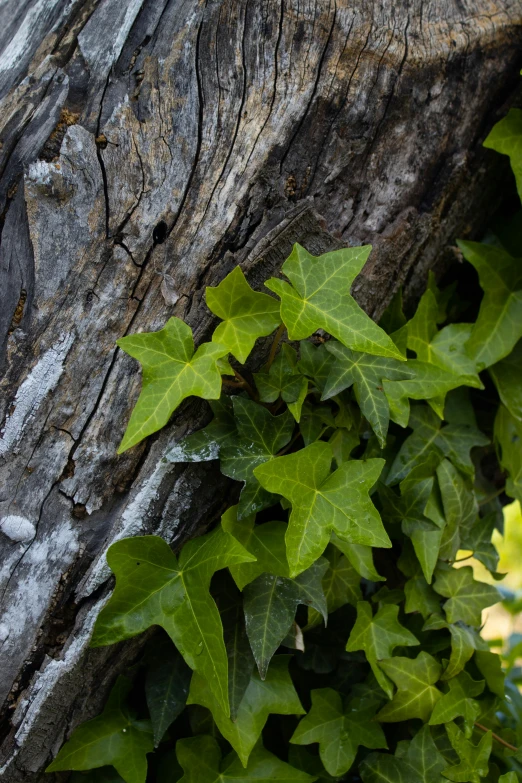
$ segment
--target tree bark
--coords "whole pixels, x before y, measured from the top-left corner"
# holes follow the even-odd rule
[[[403,3],[331,0],[8,0],[0,8],[0,91],[2,127],[0,157],[0,339],[3,345],[0,454],[0,578],[3,602],[0,620],[3,780],[35,782],[71,729],[97,712],[116,673],[137,655],[142,639],[105,650],[88,650],[90,630],[111,586],[104,555],[109,544],[120,537],[155,532],[175,545],[216,519],[236,490],[220,478],[215,464],[171,465],[161,460],[168,444],[200,425],[208,415],[204,403],[185,404],[166,430],[118,458],[116,449],[140,389],[138,364],[115,348],[115,339],[131,332],[159,329],[172,314],[189,321],[199,342],[214,326],[204,305],[203,291],[240,263],[255,288],[279,268],[296,240],[315,253],[352,244],[373,243],[373,254],[353,288],[360,304],[376,318],[401,284],[412,298],[424,287],[428,268],[444,269],[455,257],[451,249],[454,237],[476,235],[497,202],[504,168],[480,145],[491,126],[514,98],[520,66],[522,0],[407,0]],[[159,292],[163,274],[171,275],[178,299],[172,307]]]

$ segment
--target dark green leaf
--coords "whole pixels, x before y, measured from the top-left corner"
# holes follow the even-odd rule
[[[385,673],[397,686],[397,691],[390,703],[385,705],[378,714],[378,720],[385,722],[397,722],[407,720],[411,718],[419,718],[425,722],[428,721],[435,705],[443,694],[434,686],[441,674],[441,667],[435,658],[423,651],[414,659],[402,657],[390,658],[379,663]]]
[[[155,748],[159,745],[167,729],[182,711],[185,706],[190,684],[192,672],[174,646],[171,640],[163,636],[154,638],[149,644],[149,652],[147,658],[147,671],[145,683],[146,700],[153,727]]]
[[[447,733],[453,747],[460,759],[460,763],[443,770],[444,776],[455,783],[480,783],[480,779],[488,775],[488,762],[492,748],[492,732],[485,733],[477,746],[468,741],[463,734],[454,723],[450,723],[446,725]]]

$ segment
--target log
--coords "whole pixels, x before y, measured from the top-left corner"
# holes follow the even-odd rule
[[[108,649],[89,650],[89,632],[112,586],[104,552],[119,537],[156,532],[175,546],[214,522],[238,489],[220,478],[216,464],[173,465],[161,460],[169,444],[209,418],[205,403],[185,403],[165,430],[120,457],[115,453],[141,385],[138,364],[116,348],[115,339],[135,331],[159,329],[172,314],[188,320],[200,342],[215,325],[204,305],[203,293],[239,263],[255,287],[277,272],[296,240],[316,254],[339,247],[370,242],[375,249],[353,288],[360,305],[377,318],[400,285],[413,300],[424,287],[428,268],[441,273],[456,258],[451,248],[456,236],[477,236],[502,194],[505,169],[480,145],[492,125],[516,98],[521,61],[522,5],[521,0],[411,0],[401,3],[334,0],[28,0],[5,0],[0,10],[0,283],[1,399],[0,403],[1,701],[1,779],[10,782],[44,780],[43,770],[76,724],[97,713],[116,674],[137,657],[142,638]],[[176,302],[167,302],[160,290],[164,274],[171,276]],[[262,343],[253,361],[261,363],[266,347]]]

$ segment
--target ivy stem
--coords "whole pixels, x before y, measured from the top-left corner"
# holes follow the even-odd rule
[[[484,499],[477,504],[480,506],[482,506],[488,503],[492,500],[493,500],[500,495],[505,491],[505,487],[502,487],[494,493]]]
[[[507,748],[515,752],[519,749],[506,741],[501,737],[495,733],[491,731],[493,739],[494,739],[501,744]],[[487,732],[491,730],[479,723],[475,722],[474,725],[479,729],[487,733]]]
[[[248,381],[236,370],[234,370],[234,374],[236,378],[238,383],[238,387],[243,387],[247,392],[252,399],[257,401],[257,395],[254,389]]]
[[[266,366],[266,370],[269,370],[275,358],[277,351],[278,346],[281,339],[284,333],[286,327],[282,322],[278,328],[274,336],[268,359]]]

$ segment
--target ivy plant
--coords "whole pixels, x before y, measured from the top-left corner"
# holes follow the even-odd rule
[[[400,291],[377,324],[357,305],[350,291],[372,248],[349,247],[316,257],[296,243],[279,276],[266,281],[267,292],[253,291],[239,267],[206,292],[207,307],[219,320],[211,339],[195,348],[190,326],[172,317],[161,331],[124,336],[117,345],[142,365],[142,389],[119,448],[124,452],[165,426],[184,398],[196,396],[210,401],[212,419],[206,427],[170,444],[165,459],[175,463],[219,460],[222,474],[236,482],[236,500],[206,533],[186,543],[176,555],[164,539],[148,536],[118,540],[106,555],[115,577],[114,592],[97,618],[92,645],[111,645],[155,628],[138,663],[116,682],[103,713],[75,730],[47,771],[75,770],[74,781],[213,783],[219,781],[362,781],[366,783],[514,783],[522,778],[522,701],[514,674],[518,646],[509,654],[506,684],[500,660],[480,635],[484,609],[500,601],[498,556],[490,538],[495,528],[502,530],[502,504],[508,498],[522,499],[522,277],[516,215],[485,242],[458,242],[470,276],[483,291],[475,303],[459,296],[458,284],[439,288],[432,275],[414,313],[404,314]],[[508,156],[522,196],[522,111],[513,109],[488,135],[486,146]],[[468,558],[473,555],[492,575],[488,583],[478,580]],[[260,338],[264,341],[251,362],[249,356]]]

